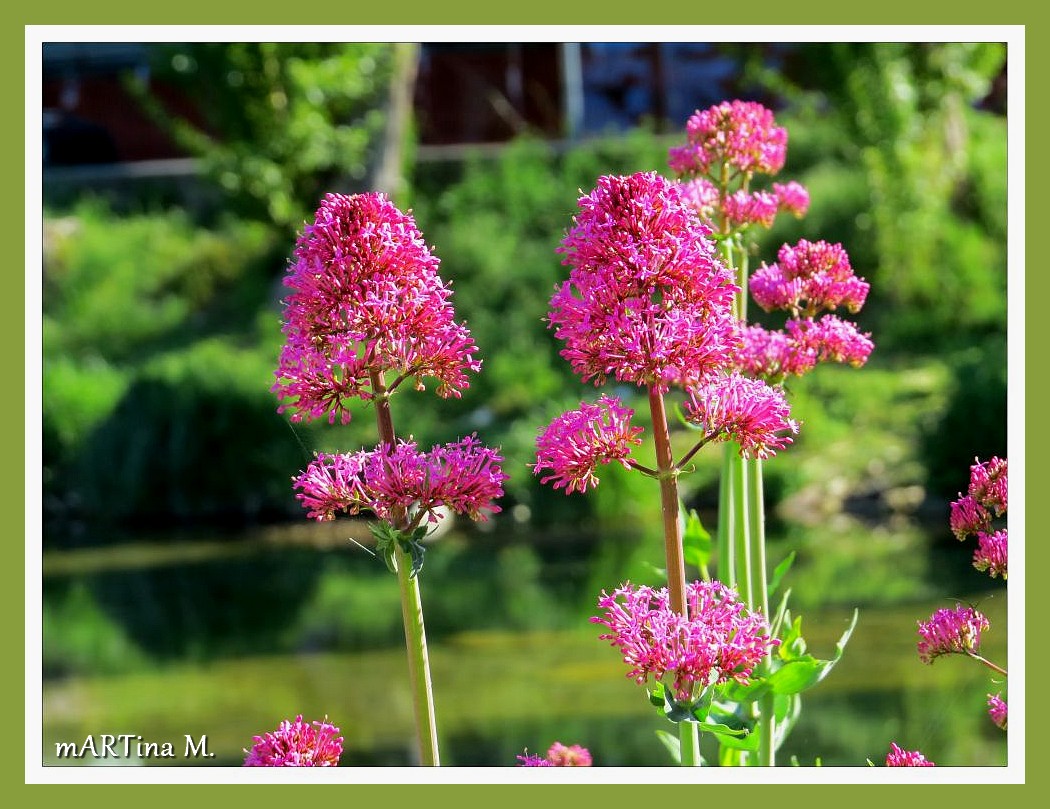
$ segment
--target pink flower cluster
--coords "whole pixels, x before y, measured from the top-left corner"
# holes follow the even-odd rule
[[[546,756],[541,756],[534,754],[529,754],[526,750],[524,755],[518,756],[519,766],[529,767],[533,766],[540,767],[558,766],[569,767],[592,767],[592,757],[588,749],[578,745],[567,746],[559,742],[555,742],[548,750]]]
[[[774,175],[782,168],[786,155],[787,131],[775,124],[772,112],[756,102],[730,101],[695,113],[686,123],[687,144],[670,148],[668,165],[683,181],[686,199],[707,222],[723,233],[745,230],[753,224],[771,228],[778,213],[784,211],[801,218],[808,209],[810,200],[808,192],[799,182],[774,183],[771,191],[748,189],[751,177],[757,173]]]
[[[776,174],[782,168],[786,157],[787,131],[775,124],[773,113],[759,103],[735,100],[721,103],[702,111],[696,111],[686,123],[687,143],[683,146],[672,147],[669,153],[669,167],[678,174],[706,174],[712,169],[725,165],[746,173]]]
[[[994,695],[988,693],[988,710],[989,716],[994,724],[1003,730],[1007,730],[1008,712],[1008,707],[1006,702],[1002,700],[998,694]]]
[[[920,637],[917,646],[919,657],[923,663],[930,664],[938,657],[950,654],[978,654],[981,636],[981,632],[989,628],[989,621],[985,615],[972,607],[958,604],[954,609],[938,609],[927,622],[918,621],[918,633]]]
[[[634,411],[622,405],[618,398],[603,395],[596,404],[581,403],[580,409],[567,411],[553,420],[537,439],[537,461],[533,466],[533,474],[540,474],[544,470],[551,470],[541,479],[541,483],[553,482],[554,489],[565,487],[566,494],[576,491],[585,492],[588,486],[595,486],[600,481],[594,473],[598,465],[618,461],[627,469],[631,447],[642,443],[638,436],[643,428],[631,426],[630,421]]]
[[[639,173],[628,176],[602,176],[591,193],[579,199],[579,212],[558,251],[564,255],[563,264],[571,267],[570,276],[552,296],[548,322],[565,345],[561,353],[583,380],[603,384],[610,377],[665,392],[673,385],[688,386],[728,364],[736,343],[732,326],[731,305],[735,290],[729,270],[716,257],[708,229],[684,198],[681,186],[653,173]]]
[[[300,714],[293,722],[283,720],[275,731],[253,737],[254,744],[250,751],[245,749],[246,756],[243,767],[333,767],[338,765],[342,750],[343,737],[339,736],[340,729],[325,721],[304,722]]]
[[[789,418],[790,410],[782,390],[759,381],[734,373],[728,376],[715,378],[690,390],[684,409],[686,420],[702,428],[710,441],[736,441],[740,447],[740,453],[746,457],[766,458],[793,442],[787,432],[798,434],[799,424]]]
[[[656,590],[646,586],[633,587],[629,582],[609,595],[604,590],[597,606],[604,610],[603,615],[590,618],[591,622],[607,627],[610,631],[598,637],[619,649],[629,669],[627,676],[640,684],[669,676],[676,699],[688,703],[696,697],[695,686],[700,683],[701,689],[732,680],[746,685],[754,667],[778,640],[770,637],[768,624],[762,613],[750,612],[733,591],[718,581],[696,581],[687,586],[687,616],[672,610],[667,588]]]
[[[499,513],[500,507],[493,502],[503,495],[502,483],[506,478],[499,465],[502,459],[495,451],[481,445],[474,435],[456,442],[434,447],[428,452],[420,452],[414,442],[400,441],[394,448],[382,444],[373,450],[331,455],[319,454],[294,481],[294,488],[300,490],[296,496],[308,511],[308,517],[321,521],[334,519],[336,513],[342,511],[351,514],[367,509],[383,520],[390,521],[397,508],[413,511],[421,519],[424,514],[431,523],[438,519],[440,505],[476,520],[486,520],[487,513]]]
[[[818,363],[830,361],[859,367],[865,364],[874,346],[869,334],[860,332],[855,324],[830,313],[816,320],[816,315],[823,310],[834,310],[841,306],[852,312],[858,311],[865,302],[869,287],[867,282],[854,276],[845,250],[838,244],[800,240],[795,246],[783,245],[778,253],[778,263],[762,266],[750,277],[749,288],[757,303],[767,311],[782,309],[792,314],[781,331],[769,331],[760,326],[740,326],[739,331],[743,346],[738,356],[738,368],[750,375],[778,382],[790,375],[802,376]]]
[[[311,223],[305,226],[296,244],[295,261],[283,283],[293,291],[285,300],[283,329],[286,339],[275,375],[273,390],[282,402],[279,412],[290,411],[292,421],[310,420],[327,415],[329,423],[349,421],[348,399],[370,399],[374,394],[372,376],[394,372],[399,380],[412,378],[420,389],[424,378],[434,378],[441,397],[457,396],[468,384],[466,372],[479,370],[480,362],[474,358],[476,347],[466,326],[455,322],[450,290],[437,274],[439,260],[429,251],[412,217],[400,211],[381,192],[351,195],[327,194]]]
[[[822,310],[835,310],[841,305],[853,314],[861,309],[868,295],[869,283],[854,275],[848,256],[840,244],[830,244],[824,241],[810,242],[803,238],[795,246],[783,245],[778,252],[778,261],[771,265],[763,265],[752,274],[749,285],[753,299],[767,312],[779,309],[791,312],[794,317],[804,316],[810,319]]]
[[[995,457],[983,463],[976,459],[971,468],[971,475],[967,495],[961,495],[951,504],[950,526],[957,539],[962,540],[973,534],[977,536],[978,546],[974,553],[973,563],[975,568],[992,576],[1007,579],[1008,557],[1008,534],[1006,529],[993,531],[993,519],[1005,515],[1008,504],[1008,460]]]
[[[895,743],[891,743],[891,747],[886,759],[886,766],[893,767],[928,767],[937,766],[931,761],[927,760],[921,752],[904,750]]]

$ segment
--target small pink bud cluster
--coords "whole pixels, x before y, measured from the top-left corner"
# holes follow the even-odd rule
[[[919,657],[923,663],[932,664],[937,657],[952,654],[977,655],[979,651],[981,632],[988,629],[990,624],[986,616],[974,608],[957,604],[954,609],[938,609],[927,622],[918,621],[918,633],[920,637],[917,646]]]
[[[294,721],[283,720],[276,730],[253,738],[254,744],[250,751],[245,749],[244,767],[333,767],[338,765],[342,750],[343,737],[339,736],[340,729],[330,724],[327,720],[307,723],[300,714]]]
[[[820,362],[837,362],[859,367],[865,364],[874,346],[869,334],[860,332],[855,324],[830,313],[816,319],[821,311],[843,307],[853,314],[863,306],[870,288],[867,282],[854,276],[847,254],[841,245],[801,240],[794,246],[783,245],[778,254],[778,263],[762,266],[750,277],[749,288],[756,302],[767,311],[784,310],[791,314],[782,331],[769,331],[760,326],[741,326],[740,333],[743,345],[739,361],[739,368],[748,374],[780,382],[788,375],[802,376]]]
[[[684,410],[686,420],[702,428],[710,441],[736,441],[740,447],[740,454],[746,457],[768,458],[791,443],[792,439],[786,432],[797,434],[800,425],[789,418],[790,410],[782,391],[761,381],[734,373],[724,377],[719,377],[690,390]]]
[[[736,100],[721,103],[702,111],[696,111],[686,123],[687,144],[680,146],[672,147],[669,153],[670,168],[680,174],[705,174],[724,165],[746,173],[776,174],[782,168],[786,157],[787,131],[776,125],[772,112],[759,103]]]
[[[772,112],[759,103],[734,100],[695,113],[686,123],[687,144],[671,147],[667,164],[688,189],[685,196],[705,221],[721,234],[741,232],[753,225],[771,228],[779,211],[788,212],[800,218],[809,208],[809,192],[798,182],[774,183],[771,191],[749,189],[750,180],[757,174],[774,175],[783,167],[786,155],[787,131],[776,125]]]
[[[493,502],[503,495],[502,483],[506,478],[499,465],[502,459],[494,450],[484,447],[473,435],[456,442],[434,447],[428,452],[420,452],[415,442],[400,441],[395,447],[381,445],[372,450],[331,455],[319,454],[294,481],[293,488],[300,490],[296,496],[308,511],[307,516],[321,521],[334,519],[337,512],[355,514],[368,509],[382,520],[391,521],[395,509],[413,510],[419,523],[424,516],[431,522],[437,522],[441,506],[483,522],[489,513],[499,513],[500,507]]]
[[[588,486],[596,486],[599,480],[595,474],[598,465],[616,461],[629,468],[628,458],[631,452],[631,446],[643,443],[638,436],[644,429],[629,424],[634,411],[622,405],[618,398],[603,395],[596,404],[581,403],[580,409],[567,411],[553,420],[537,439],[537,461],[533,466],[534,474],[540,474],[544,469],[550,472],[541,478],[541,483],[551,482],[555,489],[564,487],[567,495],[574,491],[585,492]]]
[[[687,703],[697,697],[696,689],[731,681],[746,684],[755,666],[778,640],[770,637],[768,624],[762,613],[750,612],[734,591],[717,581],[696,581],[686,587],[686,616],[671,609],[668,590],[625,584],[610,595],[603,591],[597,605],[605,612],[589,620],[610,630],[598,637],[619,649],[629,669],[627,676],[640,684],[668,677],[676,699]]]
[[[886,759],[886,766],[891,767],[928,767],[937,766],[931,761],[927,760],[925,756],[919,751],[910,751],[902,749],[895,743],[891,743],[891,747]]]
[[[517,757],[519,762],[517,766],[528,767],[548,767],[552,766],[573,767],[592,767],[592,756],[588,749],[578,745],[567,746],[559,742],[555,742],[548,750],[546,756],[531,754],[526,750],[524,754]]]
[[[992,576],[1007,579],[1008,567],[1008,533],[1006,529],[993,530],[993,520],[1006,514],[1008,502],[1008,460],[995,457],[983,463],[976,459],[971,468],[971,475],[967,495],[961,495],[951,504],[950,526],[957,539],[962,540],[971,535],[977,535],[978,546],[974,553],[973,563],[975,568]]]
[[[778,261],[772,265],[763,265],[752,274],[749,284],[752,297],[767,312],[779,309],[791,312],[794,317],[813,318],[819,311],[836,309],[841,306],[854,314],[862,308],[869,290],[869,284],[854,275],[848,256],[840,244],[830,244],[824,241],[810,242],[803,238],[795,246],[783,245],[778,252]]]
[[[999,694],[993,695],[988,693],[988,710],[989,716],[994,724],[1002,730],[1007,730],[1008,708],[1006,701],[1002,700]]]

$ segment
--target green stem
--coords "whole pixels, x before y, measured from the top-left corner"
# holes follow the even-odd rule
[[[968,656],[977,661],[985,665],[1003,676],[1008,676],[1008,672],[1003,668],[974,652],[967,652]]]
[[[737,589],[744,602],[751,606],[754,599],[754,590],[750,520],[749,496],[747,466],[745,459],[740,456],[738,446],[733,442],[734,450],[732,472],[734,492],[735,496],[733,505],[735,514],[733,543],[736,556],[737,581]]]
[[[765,523],[762,460],[757,458],[747,462],[749,490],[748,499],[751,512],[749,521],[752,568],[752,597],[748,607],[753,610],[760,610],[769,621],[769,602],[765,544]],[[775,766],[775,733],[774,698],[772,694],[767,694],[758,701],[760,734],[758,756],[758,765],[763,766]],[[772,651],[768,649],[762,667],[766,674],[772,670]]]
[[[697,767],[702,765],[699,751],[699,728],[696,722],[678,722],[680,746],[680,764],[684,767]]]
[[[409,673],[416,724],[420,761],[423,766],[440,766],[433,695],[423,615],[418,580],[411,575],[411,559],[398,545],[394,556],[396,565],[405,635]],[[396,439],[387,391],[380,374],[373,372],[371,376],[372,388],[375,394],[376,420],[382,443],[395,447]],[[408,526],[407,512],[402,508],[395,508],[391,516],[391,523],[396,529],[403,530]]]
[[[729,442],[724,446],[719,491],[719,506],[717,527],[718,579],[730,588],[736,588],[736,570],[732,544],[732,539],[735,530],[733,505],[734,499],[732,468],[733,445]]]

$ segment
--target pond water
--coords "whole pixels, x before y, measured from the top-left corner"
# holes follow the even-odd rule
[[[43,761],[48,764],[239,765],[253,735],[273,729],[283,717],[328,718],[344,733],[344,766],[411,765],[413,728],[395,580],[365,549],[363,523],[256,530],[241,536],[168,537],[45,554],[43,590]],[[644,690],[627,679],[619,657],[588,621],[599,590],[644,577],[660,549],[653,539],[625,532],[586,539],[579,534],[463,533],[454,530],[433,544],[421,573],[443,765],[510,766],[524,749],[541,753],[554,741],[583,744],[603,766],[666,766],[671,761],[655,734],[673,728],[649,706]],[[978,602],[993,626],[981,643],[986,656],[1006,664],[1006,590],[968,569],[968,552],[912,526],[889,530],[849,522],[814,537],[784,535],[771,544],[774,559],[796,549],[800,560],[786,579],[811,652],[827,658],[857,607],[861,617],[842,661],[823,683],[803,695],[803,715],[779,755],[782,764],[854,766],[883,762],[891,740],[947,766],[1006,765],[1006,736],[986,718],[985,695],[1006,689],[987,669],[955,656],[924,666],[915,653],[916,621],[959,599]],[[57,758],[56,745],[107,734],[132,736],[131,759]],[[135,757],[135,742],[174,742],[175,758]],[[185,758],[185,737],[207,736],[212,759]]]

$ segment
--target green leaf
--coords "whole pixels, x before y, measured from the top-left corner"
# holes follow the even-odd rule
[[[699,726],[701,731],[711,733],[722,738],[728,737],[741,738],[748,736],[751,732],[746,728],[733,728],[727,725],[711,722],[705,722]]]
[[[738,703],[748,703],[756,701],[769,691],[767,678],[755,675],[747,685],[741,685],[735,681],[731,681],[719,687],[719,696],[725,700]]]
[[[418,541],[414,539],[406,539],[403,535],[400,541],[400,546],[403,551],[410,555],[411,563],[411,569],[409,573],[410,578],[415,577],[422,568],[425,549],[423,545]]]
[[[782,660],[790,661],[799,659],[806,655],[806,643],[801,633],[801,627],[802,617],[798,616],[790,626],[783,637],[781,639],[781,643],[778,648],[778,655]]]
[[[662,682],[656,682],[653,687],[647,690],[649,701],[656,707],[663,709],[666,703],[665,699],[666,689]]]
[[[776,566],[769,582],[767,590],[769,597],[772,597],[778,588],[783,578],[790,569],[796,557],[796,551],[791,551],[787,557]]]
[[[786,663],[768,678],[769,685],[775,694],[797,694],[817,684],[823,678],[828,661],[820,661],[808,655]]]
[[[381,557],[388,568],[392,573],[396,573],[396,566],[394,560],[394,549],[400,535],[393,527],[386,523],[369,523],[368,527],[376,541],[377,555]]]
[[[819,660],[809,655],[805,655],[789,661],[776,671],[772,673],[768,679],[769,686],[776,694],[797,694],[815,685],[824,679],[841,658],[845,648],[859,618],[859,611],[855,609],[850,625],[845,631],[836,645],[836,652],[830,660]],[[799,626],[801,619],[797,619],[794,626]]]
[[[704,528],[696,511],[691,509],[685,522],[685,529],[683,535],[683,555],[686,563],[701,569],[707,568],[712,552],[712,539],[710,533]]]

